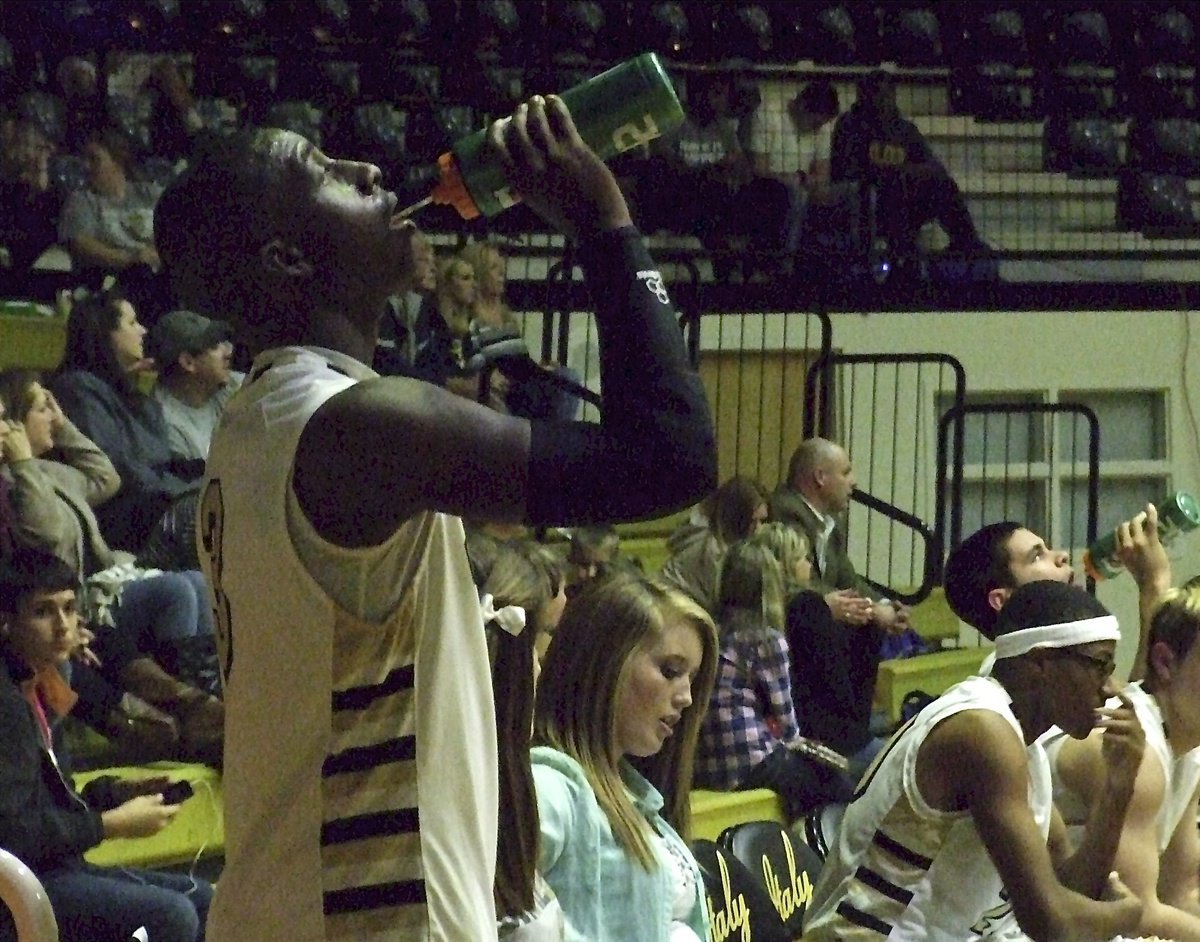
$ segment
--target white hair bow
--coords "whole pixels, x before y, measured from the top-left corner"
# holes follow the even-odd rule
[[[518,636],[526,625],[526,612],[522,607],[514,605],[503,606],[499,609],[494,608],[494,597],[490,594],[484,594],[481,600],[482,614],[485,625],[492,621],[496,621],[502,629],[513,636]]]

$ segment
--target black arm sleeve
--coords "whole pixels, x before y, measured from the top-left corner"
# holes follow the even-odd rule
[[[716,486],[716,455],[712,423],[701,380],[688,361],[681,333],[661,278],[636,229],[631,227],[598,236],[579,250],[595,305],[599,339],[603,404],[601,424],[532,422],[527,499],[528,522],[538,525],[565,525],[623,521],[664,515],[700,500]]]

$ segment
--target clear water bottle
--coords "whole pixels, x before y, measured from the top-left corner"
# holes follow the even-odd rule
[[[1200,526],[1200,504],[1193,495],[1186,492],[1175,492],[1157,504],[1159,539],[1164,546],[1169,544],[1179,536]],[[1087,575],[1099,581],[1118,575],[1125,569],[1116,554],[1116,535],[1111,531],[1096,540],[1084,554],[1083,561]]]
[[[645,144],[682,124],[684,115],[677,94],[656,53],[644,53],[561,93],[582,139],[604,161],[617,154]],[[488,132],[484,128],[457,142],[451,151],[438,158],[440,178],[431,195],[414,208],[430,203],[453,206],[464,220],[482,215],[491,217],[520,202],[520,197],[509,187],[502,165],[488,143]]]

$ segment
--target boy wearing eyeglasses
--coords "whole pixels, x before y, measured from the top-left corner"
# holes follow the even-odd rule
[[[1147,675],[1147,651],[1154,649],[1157,663],[1180,664],[1188,658],[1196,628],[1186,629],[1180,601],[1172,604],[1171,630],[1152,632],[1151,620],[1171,583],[1170,565],[1157,534],[1157,510],[1152,506],[1116,528],[1117,551],[1138,585],[1142,628],[1131,677],[1147,676],[1146,684],[1132,683],[1122,690],[1146,734],[1147,745],[1121,833],[1114,866],[1145,906],[1138,934],[1200,940],[1196,888],[1200,849],[1195,827],[1182,828],[1181,821],[1195,818],[1200,761],[1186,753],[1199,743],[1177,728],[1169,741],[1157,701],[1164,690],[1178,689],[1178,669],[1167,680],[1153,677],[1161,669],[1152,664]],[[1013,521],[987,525],[962,542],[949,556],[945,570],[946,599],[959,617],[993,640],[1001,610],[1017,587],[1038,580],[1074,583],[1075,575],[1066,552],[1049,548],[1040,537]],[[1056,806],[1078,836],[1096,805],[1108,761],[1098,732],[1079,742],[1053,728],[1041,737],[1051,761]],[[1016,941],[1025,937],[1010,917],[992,928],[991,938]],[[1092,668],[1112,673],[1114,664],[1105,660]]]
[[[972,677],[951,688],[902,727],[866,771],[844,816],[835,850],[825,862],[805,921],[805,942],[890,938],[946,942],[992,936],[1015,920],[1021,932],[1034,939],[1100,939],[1128,933],[1142,920],[1142,902],[1110,871],[1146,742],[1128,699],[1107,707],[1106,700],[1117,693],[1111,677],[1118,630],[1115,618],[1081,588],[1041,579],[1015,589],[996,622],[996,664],[990,677]],[[1072,849],[1052,799],[1050,763],[1042,744],[1042,735],[1054,726],[1081,740],[1100,728],[1105,761],[1102,784],[1084,840]]]

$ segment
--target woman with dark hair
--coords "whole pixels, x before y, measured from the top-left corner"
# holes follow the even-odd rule
[[[137,376],[151,364],[144,358],[143,341],[146,332],[132,304],[117,292],[103,292],[75,304],[68,319],[66,349],[58,372],[50,381],[51,391],[70,420],[109,457],[120,476],[121,485],[115,496],[96,509],[107,542],[137,552],[171,503],[196,487],[204,469],[202,463],[181,463],[173,460],[159,403],[139,389]]]
[[[81,153],[87,169],[89,188],[72,192],[63,207],[58,234],[67,245],[77,271],[95,273],[97,282],[106,274],[116,274],[124,292],[138,302],[138,307],[154,319],[166,310],[171,295],[153,239],[153,213],[163,187],[134,175],[133,154],[129,140],[118,129],[106,128],[88,134]]]
[[[688,594],[712,615],[717,614],[717,595],[719,576],[724,555],[732,544],[753,535],[768,516],[767,496],[761,485],[748,477],[736,476],[724,482],[700,507],[702,520],[685,524],[669,538],[668,545],[671,555],[663,565],[661,578]]]
[[[562,608],[554,603],[561,591],[561,582],[556,586],[538,560],[537,545],[524,542],[501,543],[474,531],[468,538],[468,557],[481,594],[491,671],[498,743],[499,803],[506,811],[499,821],[494,889],[500,938],[508,942],[558,942],[563,939],[563,913],[553,893],[538,872],[538,818],[529,758],[537,661],[535,643],[541,631],[553,631]]]

